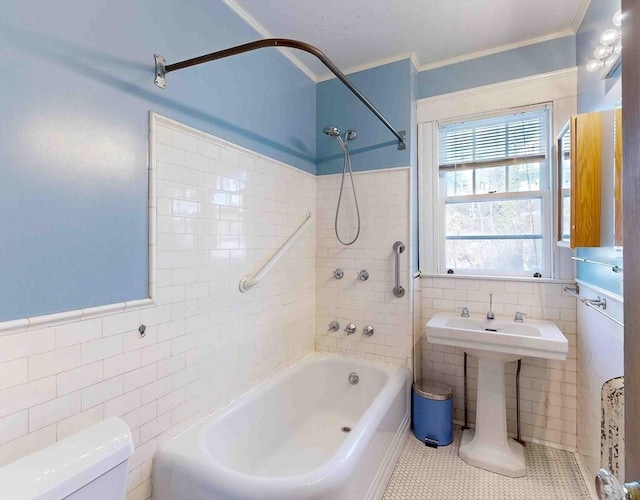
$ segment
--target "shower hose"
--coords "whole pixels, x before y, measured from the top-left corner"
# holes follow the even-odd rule
[[[348,246],[356,242],[360,234],[361,224],[358,203],[353,179],[353,175],[350,157],[348,149],[345,143],[343,151],[344,153],[344,160],[342,176],[338,201],[336,209],[334,228],[336,237],[341,244]],[[357,231],[355,237],[350,241],[343,241],[339,235],[338,226],[338,221],[342,198],[343,194],[344,182],[347,169],[348,167],[352,189],[353,192],[357,218]]]

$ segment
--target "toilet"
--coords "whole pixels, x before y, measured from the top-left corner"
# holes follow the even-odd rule
[[[111,417],[32,454],[0,468],[0,500],[27,499],[38,499],[109,500],[124,499],[127,479],[127,462],[134,450],[130,429],[120,418]]]

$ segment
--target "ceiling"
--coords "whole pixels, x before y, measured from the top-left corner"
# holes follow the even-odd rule
[[[421,70],[576,33],[590,0],[223,0],[265,37],[291,38],[307,42],[322,50],[343,72],[347,73],[414,55]],[[309,76],[318,81],[331,76],[327,69],[315,58],[303,52],[296,51],[289,53]]]

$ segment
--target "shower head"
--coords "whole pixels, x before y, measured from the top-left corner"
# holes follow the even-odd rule
[[[326,134],[333,137],[339,137],[340,135],[340,129],[334,126],[326,126],[323,131]]]

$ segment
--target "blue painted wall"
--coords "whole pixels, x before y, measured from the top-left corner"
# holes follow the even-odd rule
[[[576,62],[575,36],[569,36],[518,48],[482,57],[428,70],[421,71],[418,76],[418,98],[424,98],[534,75],[574,67]]]
[[[599,44],[599,36],[604,30],[615,27],[612,22],[613,15],[620,7],[620,1],[591,1],[588,9],[576,35],[576,63],[578,67],[578,112],[583,113],[614,108],[621,98],[621,83],[620,72],[610,79],[603,80],[600,72],[587,72],[586,67],[587,62],[593,58],[593,51]]]
[[[621,98],[621,74],[619,70],[611,79],[602,80],[600,72],[588,72],[585,67],[587,62],[593,58],[593,49],[599,45],[599,35],[606,29],[613,28],[612,19],[613,15],[620,7],[620,1],[592,1],[587,11],[576,36],[576,54],[578,69],[578,112],[583,113],[611,109],[615,108]],[[623,293],[623,277],[604,267],[590,264],[578,263],[577,268],[577,278],[619,295]],[[597,248],[578,248],[577,256],[589,259],[617,265],[623,267],[622,252],[610,246]]]
[[[411,61],[407,59],[348,75],[353,84],[376,106],[396,130],[406,130],[408,138],[407,150],[397,150],[398,139],[336,78],[318,84],[316,98],[316,143],[317,158],[316,167],[318,175],[342,172],[343,166],[343,155],[335,140],[322,132],[325,126],[334,125],[342,130],[353,129],[358,133],[357,139],[349,143],[353,170],[358,171],[397,167],[410,166],[412,145],[416,139],[411,133],[412,122],[411,79]]]
[[[149,109],[313,173],[315,169],[315,84],[275,49],[266,49],[170,74],[166,91],[153,85],[153,53],[163,54],[170,63],[259,38],[257,34],[222,3],[203,0],[126,1],[92,0],[1,0],[0,5],[0,145],[0,321],[147,297],[147,149],[148,113]]]

